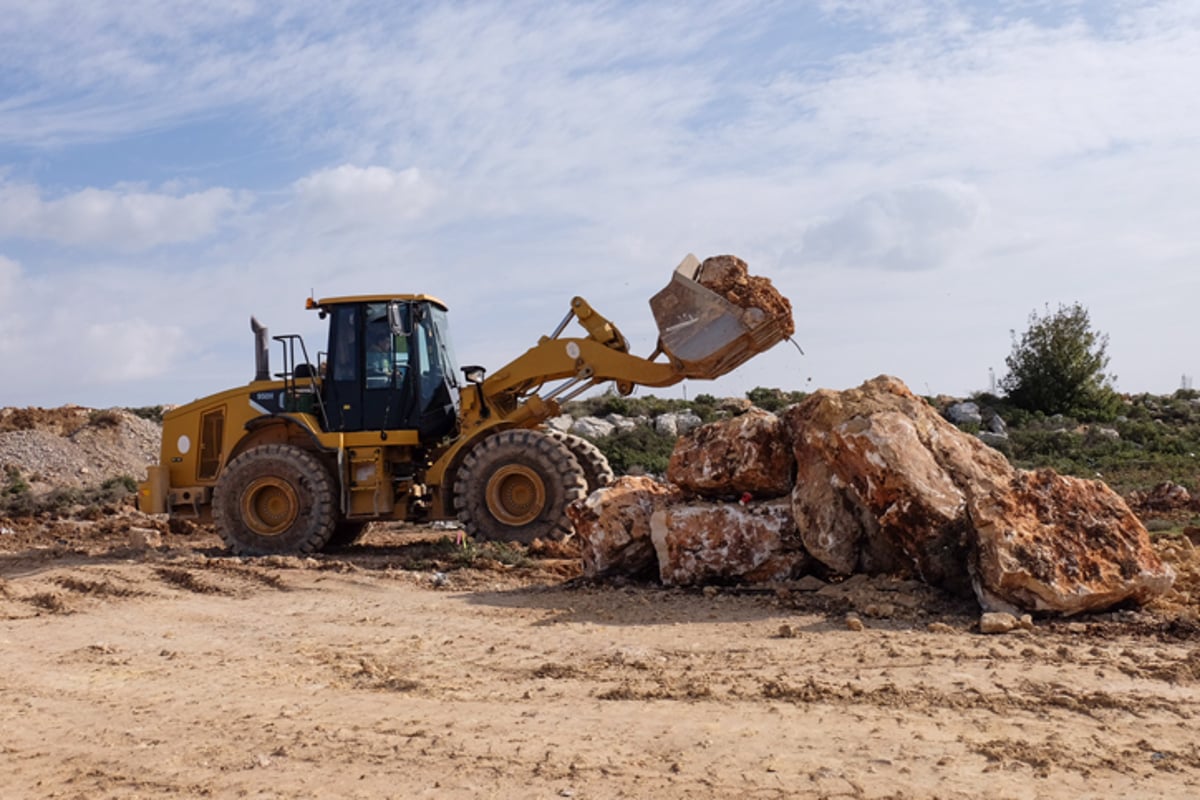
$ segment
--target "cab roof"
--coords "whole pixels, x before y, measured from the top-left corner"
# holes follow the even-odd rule
[[[448,306],[441,300],[433,296],[425,294],[372,294],[370,295],[359,295],[324,298],[317,300],[310,297],[306,302],[306,308],[313,309],[352,303],[401,301],[408,302],[428,302],[448,312]]]

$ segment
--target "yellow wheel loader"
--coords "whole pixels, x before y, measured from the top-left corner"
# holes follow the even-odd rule
[[[619,330],[578,296],[555,331],[489,377],[480,366],[457,369],[450,343],[446,305],[422,293],[309,299],[307,306],[329,321],[327,347],[313,362],[299,335],[275,336],[282,348],[283,370],[270,373],[268,332],[255,320],[256,376],[251,383],[196,400],[164,414],[161,458],[138,488],[140,510],[213,523],[225,544],[237,555],[300,554],[353,542],[371,520],[426,521],[456,519],[476,538],[527,542],[570,532],[565,507],[614,477],[601,451],[584,439],[543,428],[544,421],[561,413],[561,404],[599,384],[612,381],[623,395],[638,385],[662,388],[688,378],[716,378],[786,337],[790,323],[735,305],[701,285],[696,257],[689,256],[650,303],[660,331],[658,348],[647,358],[633,356]],[[581,325],[587,336],[563,337],[572,319]]]

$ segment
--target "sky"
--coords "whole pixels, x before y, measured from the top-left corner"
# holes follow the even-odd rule
[[[323,348],[324,323],[303,306],[309,296],[402,292],[435,294],[448,304],[458,360],[496,370],[552,331],[578,294],[623,330],[637,355],[649,355],[657,337],[648,302],[686,255],[738,254],[792,300],[800,348],[783,343],[720,379],[652,393],[739,395],[756,386],[801,390],[848,388],[886,372],[920,393],[962,395],[990,389],[1032,313],[1080,302],[1108,341],[1109,368],[1120,391],[1170,393],[1200,371],[1200,89],[1200,5],[1192,0],[1148,2],[886,0],[790,2],[357,2],[353,0],[129,0],[106,2],[0,0],[0,406],[135,406],[179,403],[251,381],[255,372],[251,314],[277,333],[303,333],[312,352]]]

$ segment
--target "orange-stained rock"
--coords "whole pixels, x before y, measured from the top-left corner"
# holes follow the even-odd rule
[[[696,503],[667,506],[655,512],[651,519],[651,535],[658,560],[660,577],[664,585],[684,586],[737,580],[755,583],[790,579],[801,575],[810,561],[798,537],[788,500],[777,500],[757,503]]]
[[[621,476],[607,487],[597,490],[587,497],[566,508],[580,542],[584,575],[592,577],[613,573],[635,575],[655,571],[655,550],[650,538],[650,518],[654,511],[680,499],[681,495],[678,489],[643,476]]]
[[[1102,482],[1061,476],[1048,469],[1016,474],[1007,492],[974,493],[967,506],[975,529],[977,555],[972,564],[977,595],[984,610],[1054,611],[1067,615],[1106,608],[1128,600],[1144,602],[1170,589],[1175,575],[1170,567],[1159,560],[1151,545],[1147,531],[1122,498]]]
[[[768,316],[783,320],[784,336],[791,336],[795,331],[791,303],[773,285],[770,280],[764,277],[750,275],[745,261],[733,255],[720,255],[707,258],[702,262],[697,274],[698,282],[741,308],[758,308]]]
[[[1147,533],[1122,500],[1102,483],[1062,478],[1051,472],[1028,474],[1014,469],[1002,455],[954,427],[895,378],[882,376],[846,392],[819,391],[783,415],[797,461],[797,483],[792,494],[792,506],[806,550],[836,572],[904,572],[949,589],[974,592],[985,610],[1042,610],[1069,614],[1106,607],[1128,599],[1143,601],[1169,588],[1173,576],[1151,552]]]
[[[988,485],[1011,478],[1012,469],[1003,456],[947,422],[925,400],[915,397],[899,380],[884,376],[842,393],[823,389],[785,412],[784,419],[795,449],[798,477],[792,500],[799,528],[807,550],[837,572],[907,572],[932,584],[968,591],[965,486],[980,481]]]
[[[762,499],[787,495],[791,489],[794,460],[790,446],[782,434],[782,423],[774,414],[754,407],[745,414],[698,427],[679,439],[672,453],[667,472],[667,479],[687,492],[715,498],[737,497],[745,492]]]

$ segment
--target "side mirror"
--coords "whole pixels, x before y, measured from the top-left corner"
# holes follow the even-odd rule
[[[483,383],[486,372],[485,367],[473,365],[471,366],[465,366],[461,368],[465,378],[468,383],[479,385]]]

